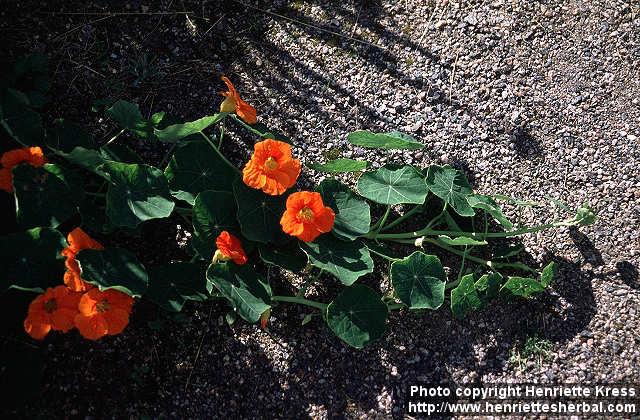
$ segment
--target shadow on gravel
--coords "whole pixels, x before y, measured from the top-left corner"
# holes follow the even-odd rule
[[[619,275],[623,282],[628,286],[636,290],[640,289],[640,283],[639,279],[638,270],[633,264],[628,261],[621,261],[616,263],[616,268]]]
[[[529,130],[524,126],[519,126],[514,128],[511,134],[511,140],[514,146],[514,149],[518,156],[529,159],[540,157],[544,154],[540,143],[536,138],[532,136]]]
[[[605,263],[599,250],[595,246],[588,236],[575,227],[570,227],[569,231],[569,235],[572,240],[586,262],[590,263],[594,267],[599,267],[604,265]]]

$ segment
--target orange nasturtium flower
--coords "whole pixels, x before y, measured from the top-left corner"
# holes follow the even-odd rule
[[[42,340],[51,330],[67,332],[74,327],[74,319],[78,311],[78,303],[80,299],[80,294],[73,292],[66,287],[62,285],[54,288],[48,288],[45,293],[38,296],[30,303],[28,310],[28,315],[23,324],[26,332],[34,339]]]
[[[81,228],[77,227],[69,233],[67,239],[69,246],[60,253],[67,258],[65,262],[67,269],[64,275],[64,282],[67,287],[76,292],[84,292],[94,287],[80,278],[80,268],[75,258],[76,254],[83,249],[96,249],[100,250],[104,248],[100,243],[96,241],[87,234]]]
[[[101,292],[98,288],[94,288],[83,294],[78,304],[78,312],[75,317],[74,322],[80,333],[84,337],[91,340],[96,340],[106,335],[115,335],[121,333],[128,324],[133,302],[133,298],[122,292],[110,289]]]
[[[289,188],[293,186],[296,182],[301,170],[301,164],[299,160],[292,157],[290,144],[272,139],[267,139],[259,142],[254,145],[254,153],[249,161],[245,166],[243,170],[243,182],[250,187],[261,190],[267,194],[272,195],[281,195]]]
[[[0,189],[10,193],[13,191],[12,178],[12,168],[22,163],[27,163],[35,167],[40,167],[47,163],[46,159],[41,148],[36,146],[37,147],[26,147],[24,148],[11,150],[4,153],[0,159],[1,168],[0,169]]]
[[[286,204],[286,210],[281,219],[280,223],[284,232],[306,242],[311,242],[321,234],[329,232],[333,228],[335,217],[335,213],[331,208],[324,205],[321,195],[316,192],[301,191],[291,194],[288,198]]]
[[[213,258],[213,262],[233,260],[235,264],[241,265],[245,264],[248,260],[247,256],[242,247],[240,240],[226,231],[222,231],[220,235],[217,237],[216,242],[217,249]]]
[[[222,75],[221,80],[227,85],[227,92],[219,92],[219,94],[225,97],[220,106],[220,111],[222,112],[235,113],[245,122],[252,125],[257,122],[256,109],[240,98],[238,93],[234,86],[228,78]]]

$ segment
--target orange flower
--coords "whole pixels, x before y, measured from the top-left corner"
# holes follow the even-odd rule
[[[248,259],[242,247],[240,240],[226,231],[222,231],[216,240],[217,251],[214,253],[213,262],[233,260],[237,265],[244,265],[248,260]]]
[[[284,232],[290,235],[298,237],[301,241],[310,242],[320,235],[330,231],[333,227],[335,216],[334,211],[329,207],[324,206],[321,195],[316,192],[303,191],[294,193],[289,196],[286,203],[286,210],[281,219],[280,223]]]
[[[272,195],[280,195],[295,184],[301,170],[301,164],[299,160],[292,157],[290,144],[271,139],[267,139],[259,142],[254,145],[254,153],[249,161],[245,166],[243,170],[243,182],[250,187],[261,190],[267,194]]]
[[[65,285],[74,291],[79,292],[86,291],[94,287],[80,278],[80,268],[75,258],[76,254],[83,249],[105,249],[102,245],[93,239],[80,228],[78,227],[69,233],[67,239],[69,246],[60,253],[66,257],[65,265],[68,268],[63,277]]]
[[[25,330],[32,338],[42,340],[52,330],[67,332],[74,327],[74,319],[78,311],[78,303],[80,299],[80,294],[72,292],[66,287],[61,285],[54,288],[48,288],[45,293],[36,297],[29,306],[27,317],[23,323]]]
[[[245,122],[252,125],[257,122],[256,111],[254,107],[253,107],[243,100],[240,97],[234,86],[228,78],[222,75],[221,80],[227,85],[227,92],[219,92],[219,94],[225,97],[220,106],[220,111],[223,112],[235,113]]]
[[[27,163],[35,167],[41,167],[47,162],[45,157],[41,148],[36,146],[37,147],[29,147],[11,150],[4,153],[0,159],[0,163],[2,166],[0,169],[0,189],[10,193],[13,191],[12,178],[12,168],[22,163]]]
[[[128,324],[133,302],[133,298],[124,293],[111,289],[101,291],[97,288],[93,288],[81,296],[78,306],[79,313],[75,317],[74,322],[80,333],[84,337],[91,340],[96,340],[106,335],[115,335],[121,333]]]

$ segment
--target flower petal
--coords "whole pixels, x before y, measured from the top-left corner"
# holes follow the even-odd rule
[[[108,335],[115,335],[121,333],[128,324],[129,322],[129,312],[123,309],[118,308],[114,307],[104,313],[103,316],[106,321],[108,325]]]
[[[75,317],[78,313],[78,309],[60,308],[52,313],[51,318],[51,328],[54,330],[65,332],[65,333],[72,329],[75,325]]]
[[[79,314],[74,317],[74,324],[84,338],[91,340],[96,340],[106,335],[109,330],[107,322],[101,314],[87,316]]]
[[[38,340],[42,340],[48,334],[51,329],[50,321],[48,316],[41,312],[31,312],[24,321],[23,325],[26,332],[28,334],[33,338]]]

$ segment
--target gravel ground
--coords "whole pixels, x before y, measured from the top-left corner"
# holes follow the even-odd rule
[[[94,128],[97,138],[109,138],[115,129],[89,110],[93,99],[105,97],[134,99],[145,112],[165,110],[191,120],[206,114],[217,106],[218,73],[229,74],[248,101],[258,108],[260,118],[290,135],[303,162],[320,161],[337,156],[367,158],[380,164],[388,160],[418,164],[449,163],[465,170],[478,191],[536,200],[549,196],[576,205],[588,201],[600,214],[596,225],[578,230],[562,229],[523,238],[530,257],[540,262],[556,260],[561,270],[552,290],[535,300],[493,307],[464,322],[454,320],[446,309],[434,313],[393,314],[387,336],[361,352],[345,346],[317,319],[302,327],[303,308],[278,308],[267,333],[239,321],[230,327],[223,321],[224,305],[188,305],[185,319],[164,319],[164,327],[150,331],[147,323],[157,318],[154,307],[138,303],[130,327],[120,336],[91,344],[69,335],[49,338],[42,350],[45,356],[45,379],[41,398],[13,414],[180,417],[402,417],[407,385],[419,381],[446,385],[470,382],[640,382],[640,234],[640,176],[640,5],[629,1],[551,0],[545,2],[513,1],[382,0],[331,2],[282,1],[252,3],[167,1],[157,2],[64,2],[60,9],[72,13],[191,11],[191,15],[47,15],[47,2],[17,2],[17,7],[1,10],[2,55],[11,57],[36,49],[49,54],[55,74],[50,117],[72,117]],[[428,145],[423,151],[385,154],[349,147],[345,134],[356,129],[407,131]],[[154,238],[171,250],[142,250],[145,263],[181,252],[172,243],[181,230],[170,220]],[[557,208],[548,207],[524,215],[523,221],[533,224],[560,214]],[[550,351],[526,357],[523,343],[532,338],[548,345]],[[162,155],[161,149],[131,141],[152,160]],[[329,279],[315,294],[330,295],[334,283]],[[309,171],[304,182],[316,184],[321,176]],[[371,282],[387,281],[379,274]]]

